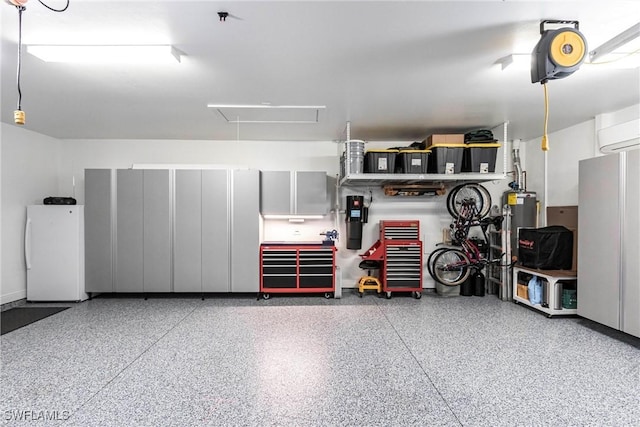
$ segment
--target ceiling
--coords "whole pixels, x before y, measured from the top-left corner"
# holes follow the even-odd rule
[[[310,2],[306,1],[109,1],[71,0],[68,10],[58,14],[31,0],[23,16],[23,44],[171,44],[184,53],[181,63],[159,66],[46,63],[23,52],[21,85],[27,129],[58,138],[253,140],[287,140],[304,141],[345,139],[346,124],[350,122],[351,138],[370,140],[420,140],[433,133],[456,132],[495,127],[509,121],[509,139],[533,139],[543,134],[543,91],[540,84],[531,84],[529,69],[502,71],[495,61],[511,53],[530,53],[540,37],[539,22],[543,19],[578,20],[591,49],[638,22],[640,1],[337,1]],[[615,69],[585,64],[570,77],[549,82],[550,111],[549,132],[561,129],[640,102],[640,69]],[[326,105],[317,112],[317,124],[229,123],[218,110],[206,107],[210,104]],[[17,102],[16,69],[17,64],[18,14],[14,6],[0,2],[2,21],[1,79],[2,121],[12,125]],[[243,120],[249,112],[235,110],[224,114]],[[54,8],[64,6],[65,0],[42,0]],[[218,11],[230,13],[226,21],[219,21]]]

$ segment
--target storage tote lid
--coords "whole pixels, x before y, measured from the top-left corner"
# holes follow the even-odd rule
[[[471,143],[467,144],[463,144],[468,148],[492,148],[501,147],[501,143]]]
[[[428,146],[426,148],[428,149],[440,147],[453,148],[464,148],[469,146],[471,144],[465,144],[464,142],[460,143],[435,142],[437,143],[432,143]],[[482,144],[486,146],[488,144]]]
[[[426,149],[422,150],[412,149],[402,149],[398,152],[400,152],[400,154],[405,153],[418,153],[427,154],[431,153],[431,150]]]

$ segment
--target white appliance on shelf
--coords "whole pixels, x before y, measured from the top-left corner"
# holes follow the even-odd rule
[[[25,229],[25,260],[27,272],[27,301],[82,301],[88,298],[85,291],[84,250],[84,206],[76,205],[33,205],[27,207],[27,217]]]

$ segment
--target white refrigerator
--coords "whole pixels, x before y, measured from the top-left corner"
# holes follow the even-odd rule
[[[84,206],[76,205],[33,205],[27,207],[27,215],[24,238],[25,260],[27,275],[27,301],[82,301],[88,298],[85,292],[84,251]]]

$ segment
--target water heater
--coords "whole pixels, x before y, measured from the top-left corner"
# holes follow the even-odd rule
[[[519,229],[524,228],[532,228],[537,227],[537,201],[535,192],[525,191],[508,191],[503,194],[503,205],[509,205],[511,213],[511,237],[510,235],[512,257],[518,257],[518,237]]]

